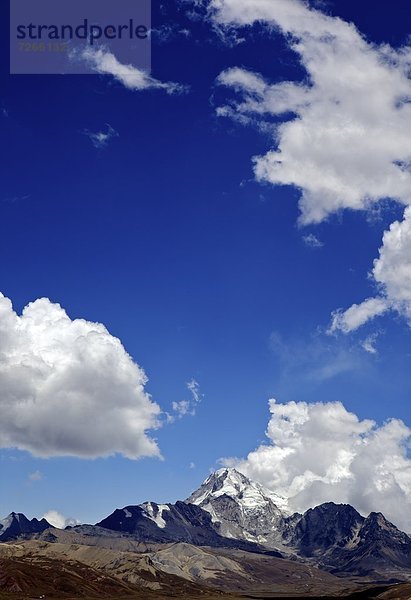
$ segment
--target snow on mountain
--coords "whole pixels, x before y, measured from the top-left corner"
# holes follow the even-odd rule
[[[396,576],[404,569],[411,570],[411,538],[388,522],[381,514],[372,513],[366,519],[350,505],[326,503],[306,511],[303,515],[296,513],[291,515],[286,500],[249,479],[234,469],[220,469],[208,477],[200,487],[185,501],[199,506],[210,514],[215,528],[220,535],[236,540],[244,540],[278,550],[284,555],[291,554],[315,561],[325,568],[356,575],[389,572]]]
[[[254,482],[233,468],[223,468],[210,475],[199,488],[185,502],[194,504],[209,512],[218,531],[222,536],[238,539],[243,539],[260,544],[268,544],[272,547],[281,546],[282,532],[284,525],[284,519],[291,514],[286,499]]]
[[[15,517],[18,518],[18,515],[14,515],[14,513],[12,513],[3,519],[0,519],[0,536],[4,534],[7,530],[8,531],[12,524]]]
[[[13,512],[4,519],[0,520],[0,541],[2,542],[19,537],[21,535],[36,533],[40,533],[52,526],[44,519],[39,520],[35,519],[29,520],[22,514]]]
[[[291,514],[288,505],[287,499],[269,490],[258,483],[252,481],[234,468],[222,468],[211,474],[203,483],[198,490],[194,492],[187,501],[194,504],[201,505],[209,498],[217,498],[225,494],[235,499],[245,507],[252,508],[266,503],[269,498],[280,510],[285,515]]]
[[[219,534],[213,524],[209,513],[198,506],[179,501],[174,504],[157,504],[153,502],[148,502],[138,505],[117,509],[110,515],[98,523],[96,527],[127,534],[134,536],[140,540],[160,543],[181,542],[203,546],[220,547],[233,547],[248,550],[255,550],[255,545],[243,540],[226,539]]]
[[[158,504],[151,502],[147,502],[139,505],[143,510],[143,513],[145,517],[153,521],[158,527],[162,529],[166,527],[166,522],[163,516],[165,511],[170,512],[170,507],[166,504]]]

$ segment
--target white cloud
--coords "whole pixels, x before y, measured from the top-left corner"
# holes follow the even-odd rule
[[[411,206],[405,209],[403,220],[392,223],[388,231],[385,232],[383,238],[383,244],[379,251],[379,258],[374,261],[373,276],[375,280],[381,287],[389,303],[399,312],[405,315],[408,320],[411,321]]]
[[[147,435],[147,431],[157,427],[160,410],[144,389],[147,381],[145,373],[126,352],[120,341],[111,335],[103,325],[80,319],[71,320],[60,306],[43,297],[27,305],[20,316],[13,310],[9,299],[0,294],[0,448],[16,447],[40,457],[59,456],[74,456],[82,458],[92,458],[119,453],[131,459],[147,456],[159,456],[159,450],[155,441]]]
[[[202,400],[203,396],[202,392],[201,394],[199,383],[193,378],[185,385],[187,385],[187,389],[191,392],[192,396],[192,401],[194,404],[198,404]]]
[[[152,29],[150,33],[152,40],[157,43],[162,44],[168,43],[176,39],[181,37],[186,39],[191,37],[191,31],[185,28],[181,28],[178,24],[174,23],[175,24],[165,24],[160,27]]]
[[[55,510],[50,510],[44,514],[42,518],[46,519],[52,526],[56,528],[63,529],[68,526],[73,526],[81,524],[77,519],[69,518],[64,517],[62,514]]]
[[[174,401],[172,404],[173,411],[177,414],[178,418],[180,418],[188,415],[190,416],[194,416],[195,414],[195,410],[190,402],[186,400],[183,400],[178,402]]]
[[[114,54],[101,48],[97,49],[88,48],[82,52],[82,59],[86,61],[91,67],[95,71],[101,74],[114,76],[113,77],[128,89],[136,91],[141,91],[149,89],[157,89],[162,90],[169,94],[181,93],[186,91],[187,87],[173,82],[162,82],[152,77],[144,71],[130,64],[123,64],[118,61]]]
[[[29,474],[28,478],[30,482],[35,482],[43,480],[44,476],[39,470]]]
[[[411,532],[411,460],[407,454],[411,431],[401,420],[392,419],[380,426],[370,420],[361,420],[338,402],[309,404],[304,402],[290,402],[282,405],[270,399],[271,418],[267,430],[268,444],[261,445],[244,459],[224,459],[224,464],[234,466],[247,475],[271,489],[289,498],[292,509],[302,511],[324,502],[349,503],[365,514],[374,511],[381,511],[393,522],[406,531]]]
[[[108,124],[106,124],[106,131],[92,132],[86,129],[83,133],[89,138],[94,146],[99,149],[106,147],[109,141],[114,137],[118,137],[119,135],[117,131],[112,127]]]
[[[196,406],[201,402],[203,398],[203,394],[201,393],[199,384],[194,378],[185,384],[187,388],[190,391],[191,395],[190,399],[172,403],[172,409],[176,414],[177,418],[181,418],[185,416],[194,416],[196,412]],[[174,419],[173,415],[168,415],[169,422],[172,422]]]
[[[271,2],[264,0],[214,0],[210,4],[215,11],[214,19],[223,25],[247,25],[262,19],[279,28],[286,34],[308,75],[308,81],[270,84],[259,75],[239,68],[230,69],[220,75],[218,81],[242,94],[235,107],[242,115],[276,116],[291,112],[295,115],[278,127],[275,149],[255,159],[256,178],[278,185],[295,185],[303,191],[300,204],[302,224],[319,222],[331,213],[343,208],[364,209],[371,203],[390,196],[406,204],[410,201],[411,173],[404,165],[409,163],[411,152],[411,140],[407,133],[411,127],[411,86],[408,76],[410,57],[404,50],[395,51],[387,46],[378,47],[367,43],[353,25],[310,9],[303,2],[286,0]]]
[[[379,298],[369,298],[358,305],[355,304],[345,311],[339,309],[334,312],[332,316],[332,322],[328,333],[333,333],[339,330],[345,333],[348,333],[357,329],[364,324],[377,316],[384,314],[388,310],[389,305],[386,299],[377,297]]]
[[[378,339],[378,333],[374,333],[369,335],[363,340],[362,345],[363,349],[370,354],[374,354],[374,355],[378,354],[378,351],[376,347],[377,337]]]
[[[356,329],[375,317],[380,315],[392,308],[405,317],[411,326],[411,207],[406,207],[403,220],[392,223],[388,231],[384,233],[382,246],[379,251],[379,257],[375,260],[371,275],[374,281],[380,289],[380,296],[368,299],[359,305],[355,304],[345,311],[338,310],[333,314],[330,332],[340,330],[347,333]]]
[[[352,23],[328,16],[298,0],[211,0],[209,6],[212,19],[225,29],[242,27],[261,21],[266,22],[273,33],[280,29],[307,72],[304,81],[271,83],[260,75],[238,67],[230,68],[219,75],[217,82],[235,91],[237,99],[217,108],[217,114],[234,118],[244,124],[257,123],[260,128],[268,125],[273,116],[283,118],[283,122],[276,126],[272,150],[253,159],[256,179],[278,185],[291,185],[300,189],[300,224],[318,223],[342,209],[373,210],[375,205],[389,198],[407,206],[411,203],[411,108],[411,46],[395,49],[386,44],[379,45],[368,42]],[[410,320],[411,314],[411,212],[407,207],[403,222],[393,224],[385,234],[379,258],[374,262],[373,277],[381,291],[377,297],[352,306],[349,310],[334,313],[331,329],[347,333],[392,308]]]
[[[307,235],[302,238],[304,243],[309,247],[314,248],[320,248],[324,246],[324,244],[318,237],[311,233]]]

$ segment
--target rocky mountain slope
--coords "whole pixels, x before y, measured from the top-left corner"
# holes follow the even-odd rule
[[[272,548],[282,547],[282,537],[287,517],[290,513],[287,500],[252,481],[234,469],[223,468],[217,471],[209,476],[199,488],[184,502],[199,506],[210,514],[214,527],[223,536],[235,539],[242,539]]]
[[[381,574],[388,571],[399,574],[403,571],[411,571],[411,538],[386,520],[381,513],[372,513],[365,518],[349,505],[337,505],[333,503],[326,503],[308,511],[296,520],[293,527],[289,529],[285,537],[287,543],[299,556],[314,558],[319,565],[335,573],[366,575]]]
[[[285,565],[285,559],[292,559],[294,571],[303,565],[313,569],[317,567],[341,577],[366,577],[370,580],[411,580],[411,538],[386,520],[381,513],[372,513],[366,518],[349,505],[323,504],[300,514],[290,514],[287,501],[233,469],[221,469],[208,477],[202,485],[186,501],[173,504],[159,504],[149,502],[116,510],[96,525],[85,525],[68,528],[63,532],[50,527],[46,520],[28,520],[22,515],[13,514],[0,523],[0,542],[32,535],[55,546],[67,543],[111,549],[114,553],[132,552],[149,556],[150,568],[196,582],[209,582],[210,574],[225,573],[218,580],[236,581],[238,587],[241,577],[247,582],[246,570],[232,565],[230,553],[243,553],[248,565],[253,560],[269,560],[272,567],[275,556]],[[190,579],[196,572],[199,579]]]
[[[254,541],[265,547],[279,550],[285,555],[293,554],[304,559],[310,559],[329,571],[341,574],[369,575],[379,577],[389,572],[396,578],[404,571],[411,572],[411,538],[386,520],[382,514],[372,513],[366,518],[349,505],[337,505],[333,503],[326,503],[300,514],[291,515],[286,500],[255,483],[234,469],[221,469],[208,477],[202,485],[185,502],[196,504],[211,514],[213,526],[223,535],[232,538]]]
[[[22,514],[13,512],[4,519],[0,521],[0,542],[3,542],[25,535],[40,533],[52,526],[44,519],[39,520],[35,519],[29,520]]]
[[[209,514],[196,507],[180,502],[174,504],[157,504],[153,502],[149,502],[136,506],[128,506],[122,509],[117,509],[110,515],[97,524],[97,526],[120,532],[136,535],[141,540],[160,542],[181,541],[201,545],[218,545],[219,537],[212,526]]]
[[[233,547],[251,551],[263,550],[252,543],[239,539],[229,539],[222,536],[214,525],[210,513],[195,505],[179,501],[174,504],[158,504],[150,502],[135,506],[128,506],[122,509],[118,509],[95,526],[118,532],[130,534],[142,541],[165,543],[172,542],[183,542],[203,546],[220,547],[224,546]]]

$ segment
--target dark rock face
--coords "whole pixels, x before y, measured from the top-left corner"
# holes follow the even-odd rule
[[[364,519],[354,508],[349,505],[337,505],[333,503],[325,503],[304,513],[294,526],[289,537],[288,544],[292,547],[298,548],[300,554],[304,556],[315,556],[320,555],[334,546],[343,547],[350,543],[355,537],[362,525]]]
[[[381,513],[372,513],[366,518],[362,517],[354,508],[348,505],[339,505],[328,503],[307,511],[289,532],[287,543],[292,548],[301,556],[315,558],[320,565],[335,573],[341,573],[365,575],[386,571],[390,569],[404,569],[411,570],[411,538],[386,520]]]
[[[39,520],[35,519],[29,520],[22,514],[13,512],[5,519],[0,521],[0,541],[3,542],[18,538],[23,535],[28,535],[42,532],[51,527],[51,525],[44,519]]]
[[[217,535],[211,524],[211,518],[209,514],[192,505],[187,505],[181,502],[175,504],[159,505],[150,502],[140,506],[129,506],[117,511],[96,525],[105,528],[130,534],[137,535],[139,539],[159,542],[180,541],[188,543],[199,544],[216,541]]]
[[[170,542],[183,542],[196,545],[218,547],[234,547],[252,551],[258,549],[257,545],[239,540],[232,540],[219,535],[212,522],[210,514],[197,506],[178,501],[174,504],[159,505],[151,502],[136,506],[130,506],[115,511],[108,517],[100,522],[96,526],[132,535],[143,541],[163,543]]]
[[[371,513],[364,521],[353,546],[341,554],[340,562],[336,564],[336,572],[346,571],[350,573],[366,574],[370,572],[399,568],[400,569],[411,570],[411,538],[385,519],[381,513]]]

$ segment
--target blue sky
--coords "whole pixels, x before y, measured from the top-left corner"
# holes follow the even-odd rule
[[[388,199],[365,210],[340,210],[319,222],[298,227],[300,188],[256,181],[251,157],[266,154],[274,145],[271,130],[262,131],[255,119],[249,125],[216,114],[216,109],[226,103],[231,91],[216,83],[219,74],[235,66],[261,75],[271,82],[306,80],[306,71],[281,30],[268,30],[257,24],[240,31],[245,41],[232,45],[217,35],[209,19],[188,17],[186,3],[153,1],[153,27],[164,33],[170,24],[174,32],[166,39],[153,38],[152,74],[157,80],[177,82],[190,88],[186,93],[169,94],[153,89],[131,91],[110,75],[71,76],[9,76],[7,47],[1,52],[1,142],[3,175],[0,202],[1,289],[19,315],[26,304],[42,296],[62,305],[70,317],[104,324],[150,378],[145,389],[162,409],[175,419],[148,434],[157,440],[164,461],[154,457],[131,460],[120,455],[91,459],[55,456],[40,458],[33,452],[2,444],[0,514],[14,510],[38,517],[52,509],[85,522],[94,522],[118,507],[147,500],[170,501],[188,496],[222,457],[245,457],[264,441],[269,416],[268,399],[313,403],[340,402],[360,419],[374,419],[379,425],[393,417],[410,424],[410,332],[406,314],[394,309],[354,330],[327,335],[333,312],[376,295],[376,283],[368,276],[390,223],[401,220],[405,204]],[[390,43],[395,49],[406,44],[411,26],[406,2],[341,1],[316,3],[321,12],[353,22],[372,44]],[[194,414],[179,418],[172,405],[192,398],[186,384],[195,379],[202,395]],[[107,132],[107,123],[117,133],[102,147],[95,147],[86,132]],[[271,116],[270,123],[283,121],[284,116]],[[367,338],[375,352],[363,348]],[[59,422],[58,404],[53,417]]]

